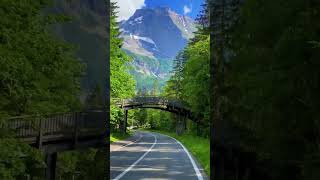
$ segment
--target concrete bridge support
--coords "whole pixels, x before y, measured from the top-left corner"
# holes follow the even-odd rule
[[[57,157],[57,152],[53,152],[55,153],[49,153],[45,155],[45,159],[46,165],[47,166],[45,172],[45,180],[55,180],[56,165]]]

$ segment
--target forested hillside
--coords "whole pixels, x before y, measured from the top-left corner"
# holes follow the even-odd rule
[[[69,35],[62,27],[70,26],[83,37],[94,37],[86,41],[89,45],[97,35],[92,35],[79,27],[80,21],[91,22],[87,19],[85,20],[73,9],[75,14],[70,15],[71,11],[65,11],[56,1],[44,0],[34,1],[36,0],[14,1],[0,0],[0,7],[0,101],[0,179],[10,180],[19,179],[44,179],[46,166],[44,154],[39,150],[15,138],[16,133],[8,129],[7,123],[14,117],[41,116],[50,114],[81,111],[85,108],[84,103],[92,104],[87,97],[82,99],[84,91],[88,95],[100,83],[106,84],[98,80],[88,82],[86,76],[95,77],[99,76],[103,81],[104,73],[96,69],[94,74],[91,66],[84,65],[93,57],[86,51],[78,51],[83,49],[83,41],[79,42],[73,39],[77,34]],[[105,168],[103,164],[107,162],[101,157],[100,151],[93,149],[82,152],[76,151],[58,154],[56,177],[60,179],[85,179],[104,176]],[[67,7],[76,1],[64,1],[62,6]],[[95,60],[105,62],[101,54]],[[99,67],[105,69],[103,62]],[[82,89],[87,89],[91,88],[89,92]],[[105,90],[100,89],[100,93]],[[99,47],[103,49],[104,45]]]
[[[55,37],[51,32],[49,28],[51,24],[62,23],[69,19],[62,15],[43,15],[43,9],[49,6],[49,1],[36,1],[32,0],[20,1],[11,1],[1,0],[0,3],[0,60],[0,117],[1,121],[0,136],[0,179],[12,180],[21,177],[31,176],[35,179],[42,179],[43,171],[45,167],[43,160],[42,154],[29,146],[13,138],[13,133],[3,127],[6,117],[63,112],[79,110],[81,106],[79,98],[80,94],[80,78],[84,69],[83,65],[78,61],[74,54],[75,50],[72,45],[62,40]]]
[[[206,124],[203,128],[203,135],[208,136],[210,123],[216,126],[217,122],[212,120],[208,106],[219,107],[220,111],[219,122],[223,126],[217,125],[216,138],[224,138],[224,143],[239,147],[244,151],[257,153],[257,164],[255,168],[267,179],[319,179],[319,173],[320,151],[319,146],[320,128],[319,124],[320,90],[319,81],[320,75],[319,52],[320,26],[319,22],[320,2],[313,0],[274,1],[274,0],[266,1],[248,0],[237,6],[239,11],[227,11],[229,19],[225,18],[225,23],[229,25],[223,32],[223,54],[214,54],[219,52],[215,48],[219,47],[214,40],[209,53],[209,30],[213,31],[215,35],[220,29],[216,20],[213,27],[200,30],[197,36],[177,57],[175,61],[174,75],[167,84],[163,96],[177,98],[189,104],[192,110],[202,116]],[[148,112],[148,118],[152,128],[174,131],[177,118],[158,112]],[[214,78],[219,85],[219,102],[209,102],[210,97],[216,90],[209,88],[209,69],[214,68],[210,63],[209,59],[210,53],[214,58],[219,57],[224,61],[218,66],[223,70],[218,72],[219,79]],[[201,17],[198,21],[208,25],[208,14]],[[218,8],[210,5],[210,10]],[[219,14],[213,12],[213,18]],[[220,69],[212,69],[216,72]],[[186,129],[192,132],[192,128]]]
[[[52,0],[52,5],[44,10],[49,13],[64,14],[73,20],[62,24],[55,24],[51,26],[52,31],[60,38],[74,45],[76,49],[75,55],[86,67],[83,75],[81,79],[81,100],[82,104],[86,104],[86,108],[92,108],[93,104],[98,102],[91,102],[96,100],[92,100],[93,97],[98,97],[99,100],[104,99],[106,88],[105,89],[106,74],[105,70],[107,53],[106,50],[106,42],[108,39],[106,36],[107,30],[106,25],[105,2],[100,0],[74,0],[70,1]]]
[[[320,25],[319,21],[320,13],[320,2],[316,0],[294,0],[290,1],[280,0],[259,1],[253,0],[246,0],[241,9],[240,16],[231,33],[227,49],[233,55],[225,61],[226,70],[223,95],[226,99],[223,110],[226,120],[251,134],[251,137],[245,136],[240,138],[245,147],[254,146],[260,158],[268,161],[267,169],[271,179],[320,179],[319,169],[320,155],[319,143],[320,139],[319,112],[320,88],[319,84],[320,72],[319,60],[320,56],[320,50],[317,42],[320,38]]]

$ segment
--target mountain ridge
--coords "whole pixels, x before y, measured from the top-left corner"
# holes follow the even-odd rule
[[[180,15],[167,7],[161,7],[157,8],[146,8],[138,9],[128,20],[120,22],[119,26],[123,40],[123,49],[130,54],[133,55],[133,60],[130,65],[134,69],[130,71],[137,81],[137,89],[152,89],[152,82],[146,82],[146,78],[149,81],[160,81],[160,87],[164,85],[171,75],[170,72],[172,69],[172,62],[175,57],[187,44],[189,39],[193,37],[196,30],[196,26],[193,19],[187,16]]]

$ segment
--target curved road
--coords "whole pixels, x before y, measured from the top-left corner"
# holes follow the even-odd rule
[[[126,140],[111,144],[110,149],[110,178],[114,180],[149,180],[153,179],[160,180],[174,180],[172,179],[181,180],[206,180],[208,179],[204,172],[204,171],[192,156],[181,143],[168,136],[157,133],[143,132],[136,132],[133,136]]]

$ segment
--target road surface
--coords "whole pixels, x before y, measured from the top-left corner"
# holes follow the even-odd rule
[[[206,180],[208,179],[204,172],[204,171],[192,156],[181,143],[170,137],[158,133],[142,132],[136,132],[133,136],[126,140],[111,144],[110,151],[110,173],[111,171],[110,179],[117,180],[160,180]]]

